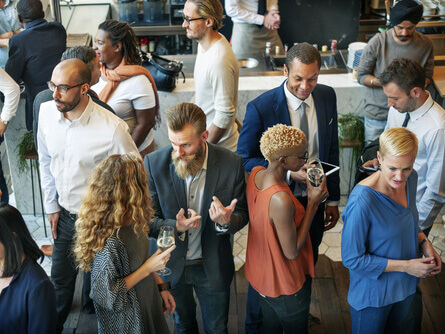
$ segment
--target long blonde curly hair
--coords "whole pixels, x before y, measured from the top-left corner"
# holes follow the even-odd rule
[[[135,234],[148,233],[149,229],[147,224],[153,214],[151,206],[151,199],[148,189],[148,178],[140,156],[135,154],[117,155],[108,156],[96,167],[90,179],[88,188],[81,206],[76,223],[76,234],[74,252],[79,268],[85,271],[90,271],[95,254],[103,248],[107,239],[120,227],[134,223]]]

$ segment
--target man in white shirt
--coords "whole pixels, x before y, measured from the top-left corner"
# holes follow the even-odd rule
[[[195,65],[194,76],[196,93],[194,102],[203,110],[207,118],[207,129],[209,133],[208,142],[216,144],[235,152],[237,147],[238,135],[237,126],[235,122],[237,105],[239,70],[238,62],[226,38],[217,31],[222,27],[223,9],[219,0],[188,0],[185,4],[183,12],[183,26],[187,31],[187,37],[198,42],[198,52]]]
[[[0,116],[0,145],[4,139],[4,135],[7,128],[8,122],[15,116],[20,98],[20,89],[17,83],[0,67],[0,91],[4,96],[4,104],[3,104]],[[5,178],[4,178],[2,166],[0,158],[0,190],[2,191],[1,200],[2,202],[7,203],[9,202],[9,194]]]
[[[282,42],[278,34],[278,30],[280,26],[281,20],[278,9],[278,0],[225,0],[225,7],[227,15],[231,17],[233,24],[231,43],[233,51],[238,58],[252,53],[259,54],[265,53],[266,43],[270,41],[273,52],[276,46],[280,47],[280,52],[284,52]]]
[[[388,98],[389,113],[386,129],[403,126],[415,133],[418,139],[418,151],[414,166],[418,176],[418,181],[416,201],[419,214],[419,226],[427,236],[445,201],[445,110],[433,100],[429,92],[425,90],[425,71],[417,62],[404,58],[394,60],[379,77],[385,94]]]
[[[77,271],[71,251],[75,229],[74,224],[90,177],[96,165],[106,157],[115,154],[124,154],[138,151],[128,131],[128,126],[116,116],[93,102],[87,94],[91,79],[91,73],[86,64],[78,59],[68,59],[58,64],[55,68],[48,86],[53,92],[54,101],[49,101],[42,104],[40,109],[38,131],[39,158],[42,188],[45,196],[45,206],[54,239],[53,262],[51,272],[51,277],[55,287],[57,302],[57,330],[61,331],[71,308]]]

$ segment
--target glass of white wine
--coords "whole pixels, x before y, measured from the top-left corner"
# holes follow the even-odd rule
[[[157,247],[163,252],[165,251],[174,245],[175,245],[174,228],[170,226],[161,226],[157,241]],[[169,268],[165,267],[166,268],[156,271],[157,274],[162,276],[166,276],[171,274],[171,270]]]
[[[322,182],[324,177],[325,177],[323,168],[321,163],[319,159],[314,158],[309,161],[307,171],[307,176],[310,182],[313,187],[318,187]]]

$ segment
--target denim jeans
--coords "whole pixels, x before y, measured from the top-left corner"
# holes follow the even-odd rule
[[[411,306],[415,293],[402,301],[381,307],[368,307],[359,311],[350,306],[350,308],[352,327],[352,333],[363,334],[386,333],[396,333],[400,326],[402,320],[405,316]]]
[[[74,257],[72,250],[74,234],[75,233],[74,226],[75,221],[63,209],[58,222],[57,231],[57,239],[54,239],[54,246],[52,259],[51,278],[55,288],[57,311],[57,332],[61,332],[64,324],[70,311],[73,299],[74,292],[77,273]]]
[[[309,312],[311,295],[311,283],[312,279],[308,276],[306,276],[306,280],[301,289],[296,293],[292,295],[284,295],[274,298],[263,296],[260,295],[260,302],[263,315],[263,323],[262,332],[265,333],[292,333],[307,333]]]
[[[365,146],[369,145],[371,142],[378,138],[379,138],[380,135],[384,130],[386,126],[387,122],[386,120],[376,120],[365,116],[364,118],[365,138]]]
[[[202,264],[185,266],[182,276],[176,285],[170,289],[176,303],[176,309],[174,313],[174,317],[177,331],[179,334],[184,333],[198,333],[198,327],[196,317],[196,305],[192,290],[194,290],[198,298],[201,308],[205,333],[227,333],[227,327],[229,306],[230,290],[230,285],[222,290],[218,290],[213,287],[208,280]]]
[[[253,289],[249,282],[248,293],[246,306],[246,310],[245,329],[246,334],[258,334],[261,332],[262,322],[262,316],[261,307],[259,303],[259,298],[261,298],[257,291]]]

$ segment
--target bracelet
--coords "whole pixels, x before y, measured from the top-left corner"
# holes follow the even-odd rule
[[[371,88],[373,88],[373,83],[374,79],[375,78],[371,79],[370,86],[371,84]]]
[[[170,289],[171,287],[171,283],[169,282],[164,282],[166,283],[162,283],[157,285],[158,287],[159,292],[165,291]]]
[[[419,248],[423,248],[422,247],[425,242],[429,242],[429,239],[428,238],[424,238],[419,244]]]

